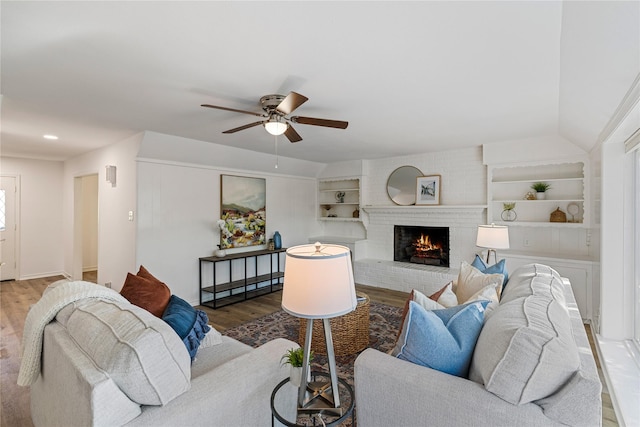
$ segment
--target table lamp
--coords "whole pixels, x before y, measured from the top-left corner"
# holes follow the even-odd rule
[[[287,248],[282,299],[282,309],[294,316],[307,319],[306,332],[304,347],[302,381],[299,389],[298,410],[312,410],[323,409],[330,410],[341,415],[340,401],[333,343],[329,319],[349,313],[356,308],[357,302],[350,251],[346,246],[317,243],[297,246]],[[323,323],[329,369],[330,383],[317,383],[309,384],[308,380],[310,367],[309,362],[314,319],[321,319]]]
[[[508,226],[497,226],[493,223],[489,225],[478,225],[477,234],[476,246],[488,249],[487,254],[487,264],[489,264],[490,253],[493,252],[497,264],[497,258],[496,249],[509,249],[509,243]]]

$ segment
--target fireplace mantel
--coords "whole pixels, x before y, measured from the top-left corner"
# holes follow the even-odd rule
[[[402,213],[413,214],[423,212],[441,212],[454,211],[456,212],[465,211],[480,213],[487,208],[487,205],[433,205],[417,206],[413,205],[409,206],[383,205],[366,205],[361,208],[368,213]]]

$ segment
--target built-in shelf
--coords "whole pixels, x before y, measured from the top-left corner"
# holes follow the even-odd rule
[[[360,222],[359,214],[360,204],[360,178],[336,178],[334,179],[323,179],[318,181],[318,219],[325,221],[345,221]]]
[[[547,163],[513,166],[488,166],[488,206],[487,217],[489,222],[514,226],[576,228],[588,227],[588,208],[585,166],[585,162],[574,162],[554,163]],[[527,193],[536,194],[530,187],[537,182],[544,182],[552,186],[545,194],[545,199],[527,200]],[[516,221],[504,221],[502,215],[505,203],[515,203],[514,211],[517,215]],[[550,222],[551,215],[557,208],[566,214],[567,222]],[[567,209],[570,204],[578,205],[578,213],[571,215]]]

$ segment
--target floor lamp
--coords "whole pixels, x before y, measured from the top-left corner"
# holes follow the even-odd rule
[[[496,249],[509,249],[509,241],[508,226],[497,226],[493,223],[489,225],[478,225],[477,234],[476,246],[488,249],[487,250],[487,263],[488,265],[491,252],[494,253],[495,260],[497,264],[497,258]]]
[[[301,245],[287,249],[282,299],[282,309],[294,316],[307,319],[306,334],[304,348],[302,380],[298,395],[298,410],[315,410],[319,409],[330,410],[341,415],[340,401],[334,351],[329,319],[346,314],[354,310],[357,305],[350,250],[346,247],[338,245],[325,245],[317,242],[313,245]],[[330,383],[308,383],[313,321],[317,319],[323,322],[330,378]]]

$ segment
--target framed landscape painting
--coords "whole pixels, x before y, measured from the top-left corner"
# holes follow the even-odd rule
[[[266,179],[228,175],[221,175],[221,218],[219,222],[220,232],[220,245],[222,249],[261,245],[265,244],[266,216]]]
[[[431,175],[429,176],[417,177],[416,194],[416,205],[440,205],[440,195],[441,175]]]

